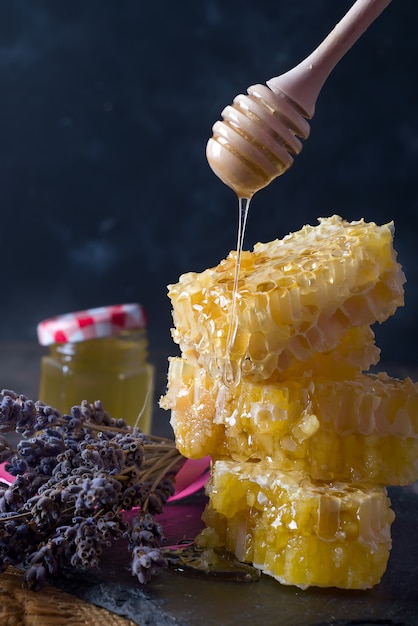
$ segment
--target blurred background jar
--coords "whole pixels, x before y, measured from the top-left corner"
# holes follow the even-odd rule
[[[100,399],[105,410],[114,418],[122,418],[130,425],[136,425],[144,432],[149,433],[151,429],[154,385],[154,368],[148,361],[148,345],[145,310],[139,303],[132,303],[100,307],[53,317],[40,322],[37,328],[39,344],[49,347],[49,353],[42,357],[41,364],[39,399],[56,408],[62,413],[69,413],[72,406],[80,404],[83,399],[91,403]]]

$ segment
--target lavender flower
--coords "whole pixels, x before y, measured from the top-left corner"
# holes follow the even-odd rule
[[[41,589],[47,581],[65,567],[90,569],[98,567],[103,549],[122,537],[126,539],[132,555],[132,572],[142,584],[147,582],[167,564],[161,549],[164,539],[162,528],[154,519],[154,515],[161,512],[165,503],[174,490],[175,472],[184,461],[172,442],[148,436],[127,426],[124,420],[111,418],[99,401],[92,404],[84,401],[64,415],[42,402],[35,402],[10,390],[0,392],[0,461],[7,461],[7,470],[16,477],[12,486],[0,486],[0,572],[10,564],[26,566],[25,581],[30,590]],[[14,430],[23,435],[14,451],[3,434]],[[139,513],[129,521],[124,517],[124,512],[140,506]]]

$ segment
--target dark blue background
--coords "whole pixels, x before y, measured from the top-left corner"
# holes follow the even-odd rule
[[[77,309],[122,301],[141,301],[148,310],[151,348],[176,353],[170,338],[170,304],[165,292],[167,283],[176,282],[181,273],[214,265],[236,245],[237,205],[234,194],[215,177],[205,160],[205,144],[221,111],[239,93],[294,66],[318,44],[352,3],[348,1],[322,0],[198,0],[142,2],[138,0],[15,0],[0,2],[0,244],[2,279],[0,318],[0,340],[36,339],[36,323],[44,317]],[[395,0],[337,67],[321,93],[310,136],[291,170],[253,198],[245,246],[279,237],[319,217],[338,213],[348,219],[364,218],[381,223],[395,219],[395,244],[406,273],[406,307],[377,331],[385,360],[417,362],[414,344],[418,306],[417,238],[418,226],[416,175],[418,162],[417,3]]]

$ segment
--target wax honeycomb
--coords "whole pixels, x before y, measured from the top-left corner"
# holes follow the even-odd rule
[[[383,373],[376,375],[359,373],[352,379],[303,376],[268,383],[244,381],[232,388],[225,386],[220,378],[215,379],[202,368],[195,366],[180,358],[170,359],[168,392],[160,404],[171,411],[171,422],[179,451],[186,457],[197,458],[210,455],[214,458],[228,457],[241,461],[262,459],[268,457],[283,470],[300,470],[320,480],[369,481],[384,485],[406,485],[418,479],[418,385],[409,379],[401,380],[394,379]]]
[[[396,380],[384,373],[370,374],[369,369],[378,363],[380,355],[371,326],[384,321],[403,305],[405,277],[393,247],[393,223],[380,226],[360,220],[349,223],[336,216],[320,218],[318,226],[307,226],[283,239],[256,245],[252,252],[243,252],[234,314],[233,286],[237,254],[233,251],[222,263],[199,274],[190,272],[168,287],[173,310],[173,340],[180,346],[181,356],[170,359],[167,391],[159,403],[170,412],[177,448],[187,458],[212,457],[211,478],[207,486],[208,503],[203,517],[207,527],[198,538],[201,545],[227,549],[283,583],[305,588],[311,585],[363,589],[376,585],[385,571],[391,546],[390,529],[394,516],[384,486],[409,484],[418,479],[418,386],[409,379]]]
[[[405,278],[393,248],[393,224],[378,226],[363,220],[348,222],[335,215],[329,218],[320,218],[318,226],[308,226],[279,240],[256,245],[252,252],[244,251],[242,255],[237,304],[237,330],[231,351],[227,345],[232,300],[236,252],[232,252],[217,266],[198,273],[191,272],[181,276],[178,283],[170,285],[168,293],[172,303],[174,325],[173,338],[187,359],[203,366],[215,376],[220,374],[230,358],[242,371],[243,376],[256,380],[268,379],[278,369],[284,369],[289,359],[306,360],[314,353],[325,352],[336,347],[349,328],[383,322],[404,302],[403,286]]]
[[[239,560],[248,562],[284,584],[297,586],[304,589],[310,586],[337,587],[348,589],[367,589],[378,583],[385,571],[391,547],[391,527],[394,517],[385,488],[370,485],[316,482],[297,472],[282,472],[267,462],[239,463],[229,460],[214,461],[208,489],[209,502],[202,517],[208,526],[197,539],[200,545],[218,548],[222,546],[234,553]]]

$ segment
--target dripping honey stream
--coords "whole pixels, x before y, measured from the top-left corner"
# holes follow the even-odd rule
[[[233,348],[238,328],[237,302],[239,295],[239,279],[243,246],[250,203],[250,198],[238,197],[238,227],[236,251],[236,259],[234,273],[233,287],[231,297],[232,299],[226,347],[226,358],[222,368],[222,375],[224,384],[230,388],[237,386],[241,378],[241,359],[235,359],[233,355]]]

